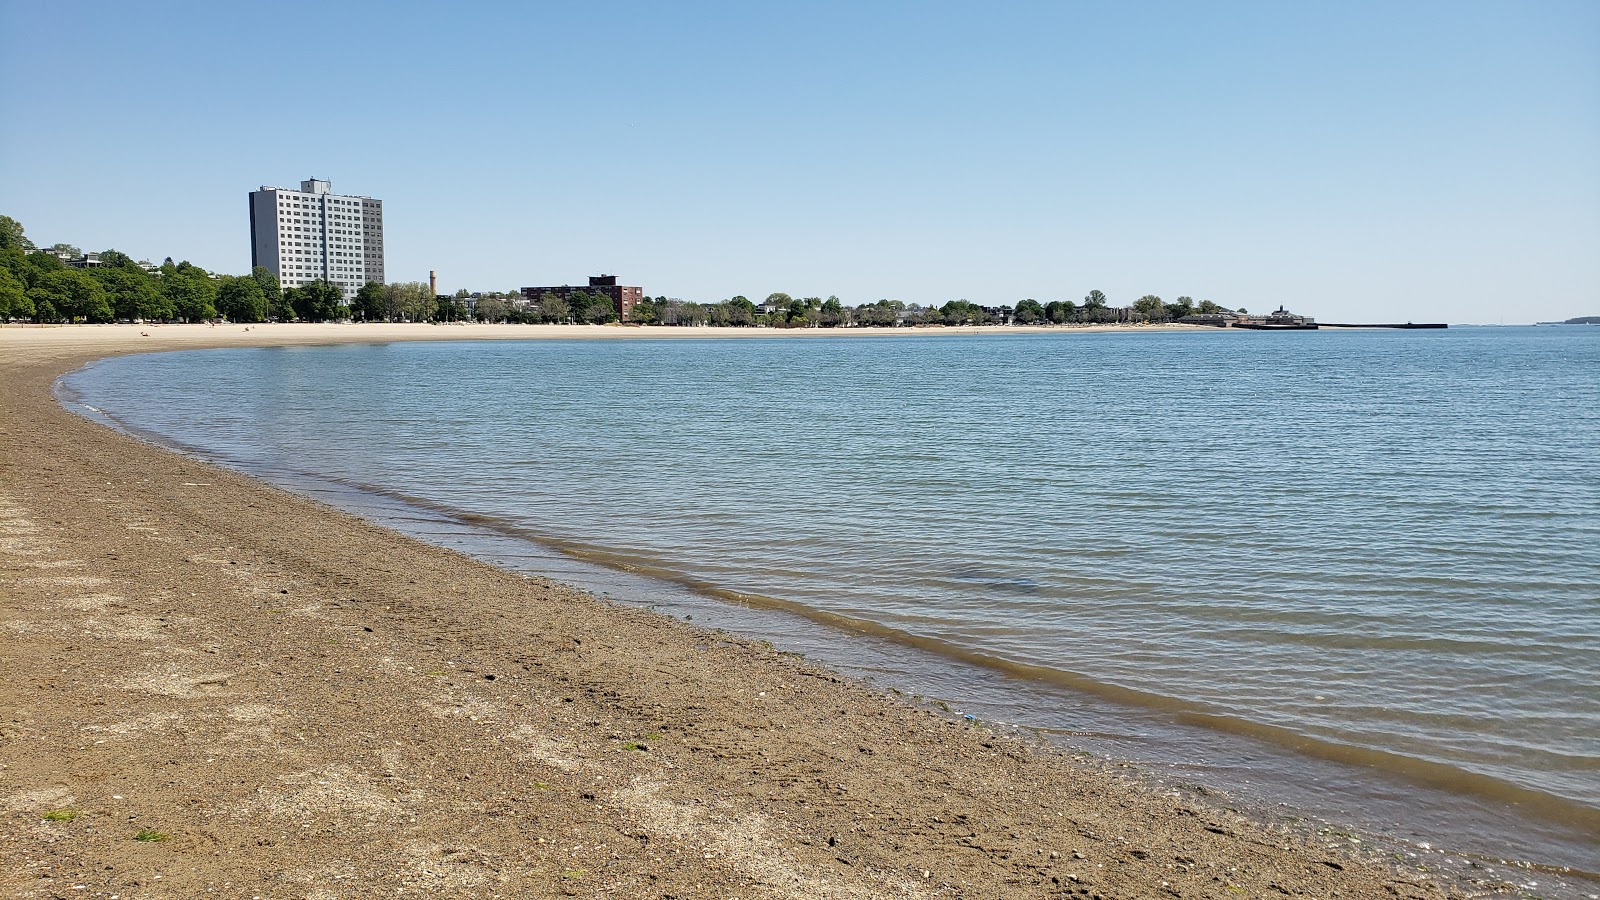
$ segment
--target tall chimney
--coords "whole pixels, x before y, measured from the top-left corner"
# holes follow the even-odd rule
[[[430,269],[430,294],[437,296],[436,276],[436,272]]]

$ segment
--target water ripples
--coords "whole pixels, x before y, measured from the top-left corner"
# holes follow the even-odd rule
[[[124,421],[252,469],[285,467],[366,484],[489,517],[519,530],[613,550],[719,588],[806,605],[1013,662],[1181,703],[1187,708],[1325,742],[1438,764],[1600,810],[1600,482],[1593,460],[1600,433],[1600,329],[1485,329],[1386,333],[1068,335],[816,340],[511,342],[195,352],[109,360],[70,377],[75,388]]]

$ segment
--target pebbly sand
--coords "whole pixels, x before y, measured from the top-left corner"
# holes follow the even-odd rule
[[[364,897],[889,898],[1468,897],[1423,872],[1353,855],[1348,839],[1258,824],[1198,794],[1160,788],[1129,770],[952,720],[763,646],[604,601],[552,581],[521,576],[399,535],[251,479],[134,440],[66,412],[50,398],[54,378],[98,356],[188,347],[385,340],[661,335],[663,331],[597,327],[272,325],[255,326],[0,328],[0,808],[0,888],[10,897]],[[664,336],[707,336],[715,329],[679,329]]]

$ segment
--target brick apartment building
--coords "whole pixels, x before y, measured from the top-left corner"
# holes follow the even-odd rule
[[[582,291],[592,294],[603,294],[610,298],[621,322],[631,321],[633,308],[645,296],[642,287],[619,285],[617,276],[612,275],[589,276],[587,287],[561,286],[526,287],[520,290],[527,301],[536,303],[547,293],[570,302],[575,293]]]

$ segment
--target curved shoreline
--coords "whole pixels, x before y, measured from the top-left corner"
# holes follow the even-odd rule
[[[752,890],[775,896],[1054,896],[1079,885],[1105,896],[1151,896],[1177,886],[1185,896],[1253,896],[1275,884],[1317,895],[1461,896],[1422,875],[1351,857],[1342,836],[1288,835],[1185,796],[1161,794],[1106,767],[935,716],[762,647],[607,603],[543,579],[527,578],[418,542],[237,474],[140,443],[63,411],[48,395],[55,376],[99,356],[184,347],[485,338],[468,327],[372,326],[152,329],[108,327],[0,331],[3,569],[7,574],[5,703],[12,713],[0,782],[15,840],[3,852],[9,877],[48,857],[70,872],[110,871],[131,888],[163,875],[159,893],[180,896],[225,881],[303,893],[351,878],[365,886],[421,884],[442,870],[455,873],[446,891],[595,894],[603,884],[642,895],[721,896]],[[128,815],[174,836],[156,847],[130,840]],[[500,338],[582,337],[567,326],[545,335],[480,325]],[[61,807],[84,813],[70,822],[41,822],[43,812]]]

